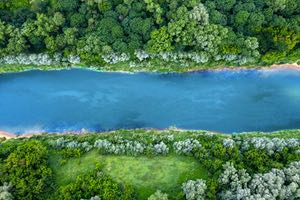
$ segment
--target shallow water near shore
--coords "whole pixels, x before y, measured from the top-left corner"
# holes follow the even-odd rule
[[[0,130],[12,133],[61,132],[70,131],[79,131],[83,129],[94,131],[104,131],[124,128],[128,129],[137,128],[154,128],[161,129],[173,126],[184,129],[199,129],[229,133],[233,132],[256,131],[276,131],[274,130],[300,128],[300,71],[288,69],[227,71],[186,73],[178,74],[141,73],[131,74],[94,72],[87,70],[72,69],[74,70],[50,71],[31,71],[20,73],[4,74],[0,75]]]

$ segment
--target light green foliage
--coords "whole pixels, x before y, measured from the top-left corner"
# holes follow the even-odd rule
[[[56,12],[53,17],[53,22],[56,26],[60,26],[64,25],[65,22],[65,18],[64,17],[61,13],[57,12]]]
[[[286,53],[284,52],[272,51],[274,52],[269,52],[265,54],[262,58],[262,61],[269,64],[274,63],[278,63],[286,57]]]
[[[7,45],[5,51],[6,49],[7,54],[19,54],[26,50],[28,46],[27,46],[25,38],[22,35],[19,29],[15,29],[12,34],[12,35],[8,41]]]
[[[190,19],[193,20],[197,21],[199,25],[207,25],[209,21],[209,16],[206,9],[202,3],[198,4],[200,5],[195,6],[191,12],[189,14]]]
[[[144,0],[145,4],[146,2],[147,7],[147,11],[148,11],[154,14],[155,20],[157,24],[161,24],[163,20],[162,18],[163,10],[160,5],[158,1],[157,3],[157,0]]]
[[[77,44],[77,52],[79,56],[80,54],[81,59],[83,59],[89,62],[99,62],[100,60],[100,56],[101,56],[100,52],[102,52],[104,48],[108,49],[107,48],[111,49],[111,47],[107,47],[103,45],[105,44],[101,41],[99,36],[95,34],[89,34],[91,35],[87,35],[79,40]]]
[[[4,1],[0,3],[0,9],[1,7],[12,10],[13,11],[14,11],[20,8],[29,7],[31,3],[31,1],[27,0],[2,0]],[[1,5],[2,3],[2,6]]]
[[[67,45],[75,45],[77,41],[77,39],[78,29],[76,28],[67,28],[69,29],[64,29],[64,40]]]
[[[104,174],[101,170],[96,170],[96,171],[86,175],[81,176],[77,176],[76,181],[69,184],[65,186],[61,186],[56,194],[52,196],[52,199],[61,200],[85,199],[91,196],[95,197],[90,199],[98,199],[109,200],[118,200],[132,199],[133,195],[131,190],[123,190],[117,183],[108,176]]]
[[[147,199],[149,200],[168,200],[168,195],[164,193],[163,193],[159,190],[158,190]]]
[[[47,188],[52,173],[51,169],[47,165],[47,149],[39,142],[35,141],[31,141],[20,145],[10,154],[4,162],[5,170],[7,174],[7,178],[12,184],[15,189],[14,196],[18,199],[37,199]]]
[[[172,39],[168,32],[166,27],[163,27],[157,30],[153,30],[151,33],[151,38],[147,45],[147,48],[149,52],[154,53],[167,52],[172,50],[173,49],[172,44]]]
[[[109,11],[112,7],[111,2],[107,0],[95,0],[95,1],[98,5],[98,7],[99,11],[103,13],[104,12]]]
[[[54,173],[59,185],[64,185],[73,181],[74,181],[77,175],[89,173],[95,169],[95,163],[100,162],[104,165],[103,171],[112,176],[117,181],[129,183],[138,189],[140,197],[147,198],[157,190],[160,189],[160,185],[164,185],[164,191],[171,191],[175,188],[179,189],[181,184],[185,181],[194,177],[206,179],[207,175],[206,170],[195,160],[191,158],[178,156],[156,157],[152,158],[142,157],[116,156],[101,156],[94,151],[79,159],[72,159],[68,161],[66,165],[59,166],[58,157],[54,157],[51,159],[51,163],[54,170]]]
[[[226,38],[228,30],[227,29],[217,25],[209,25],[200,27],[199,28],[197,32],[195,32],[196,48],[201,51],[202,50],[209,52],[213,52],[217,53],[218,51],[219,46],[224,39]]]
[[[287,1],[288,0],[266,0],[266,4],[275,11],[277,11],[285,9]]]

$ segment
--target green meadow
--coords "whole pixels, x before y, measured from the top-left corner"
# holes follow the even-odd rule
[[[62,186],[74,181],[78,175],[81,175],[89,173],[93,171],[98,163],[104,166],[104,171],[117,181],[127,183],[132,185],[137,189],[138,195],[141,199],[146,199],[154,192],[159,189],[169,193],[171,196],[176,194],[176,191],[179,191],[182,183],[190,179],[200,178],[207,179],[208,175],[206,171],[197,160],[191,157],[174,155],[149,157],[142,156],[138,157],[107,155],[101,155],[96,151],[92,151],[79,158],[73,158],[63,161],[65,164],[61,165],[62,159],[59,155],[52,155],[50,158],[50,165],[54,172],[55,180],[58,186]]]

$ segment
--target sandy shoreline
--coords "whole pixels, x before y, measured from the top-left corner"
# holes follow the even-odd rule
[[[235,71],[252,70],[262,70],[267,71],[271,70],[284,69],[290,69],[300,71],[300,65],[297,64],[297,63],[294,63],[290,64],[274,64],[270,66],[259,66],[253,67],[245,66],[235,67],[237,66],[222,67],[214,69],[200,70],[196,70],[193,72],[202,71],[212,71],[210,72],[219,71]]]
[[[4,138],[3,137],[7,139],[10,139],[15,138],[18,136],[14,134],[13,134],[3,131],[0,130],[0,138]]]
[[[281,64],[272,65],[271,68],[272,70],[272,68],[276,69],[280,68],[278,69],[283,68],[287,68],[295,70],[299,70],[300,72],[300,65],[296,64],[298,63],[294,63],[292,64],[283,64],[279,65]]]
[[[18,135],[4,131],[1,131],[0,129],[0,138],[12,139],[19,138],[29,138],[33,136],[35,134],[24,134]]]

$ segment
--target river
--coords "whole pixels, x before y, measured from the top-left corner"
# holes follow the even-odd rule
[[[149,128],[163,129],[172,126],[179,128],[216,131],[225,133],[255,131],[272,131],[286,129],[300,128],[300,71],[288,69],[266,70],[220,71],[215,72],[211,71],[179,74],[139,73],[133,74],[98,72],[75,69],[73,70],[51,71],[33,71],[0,75],[0,130],[12,133],[59,132],[70,131],[79,131],[83,129],[94,131],[102,131],[118,129]]]

